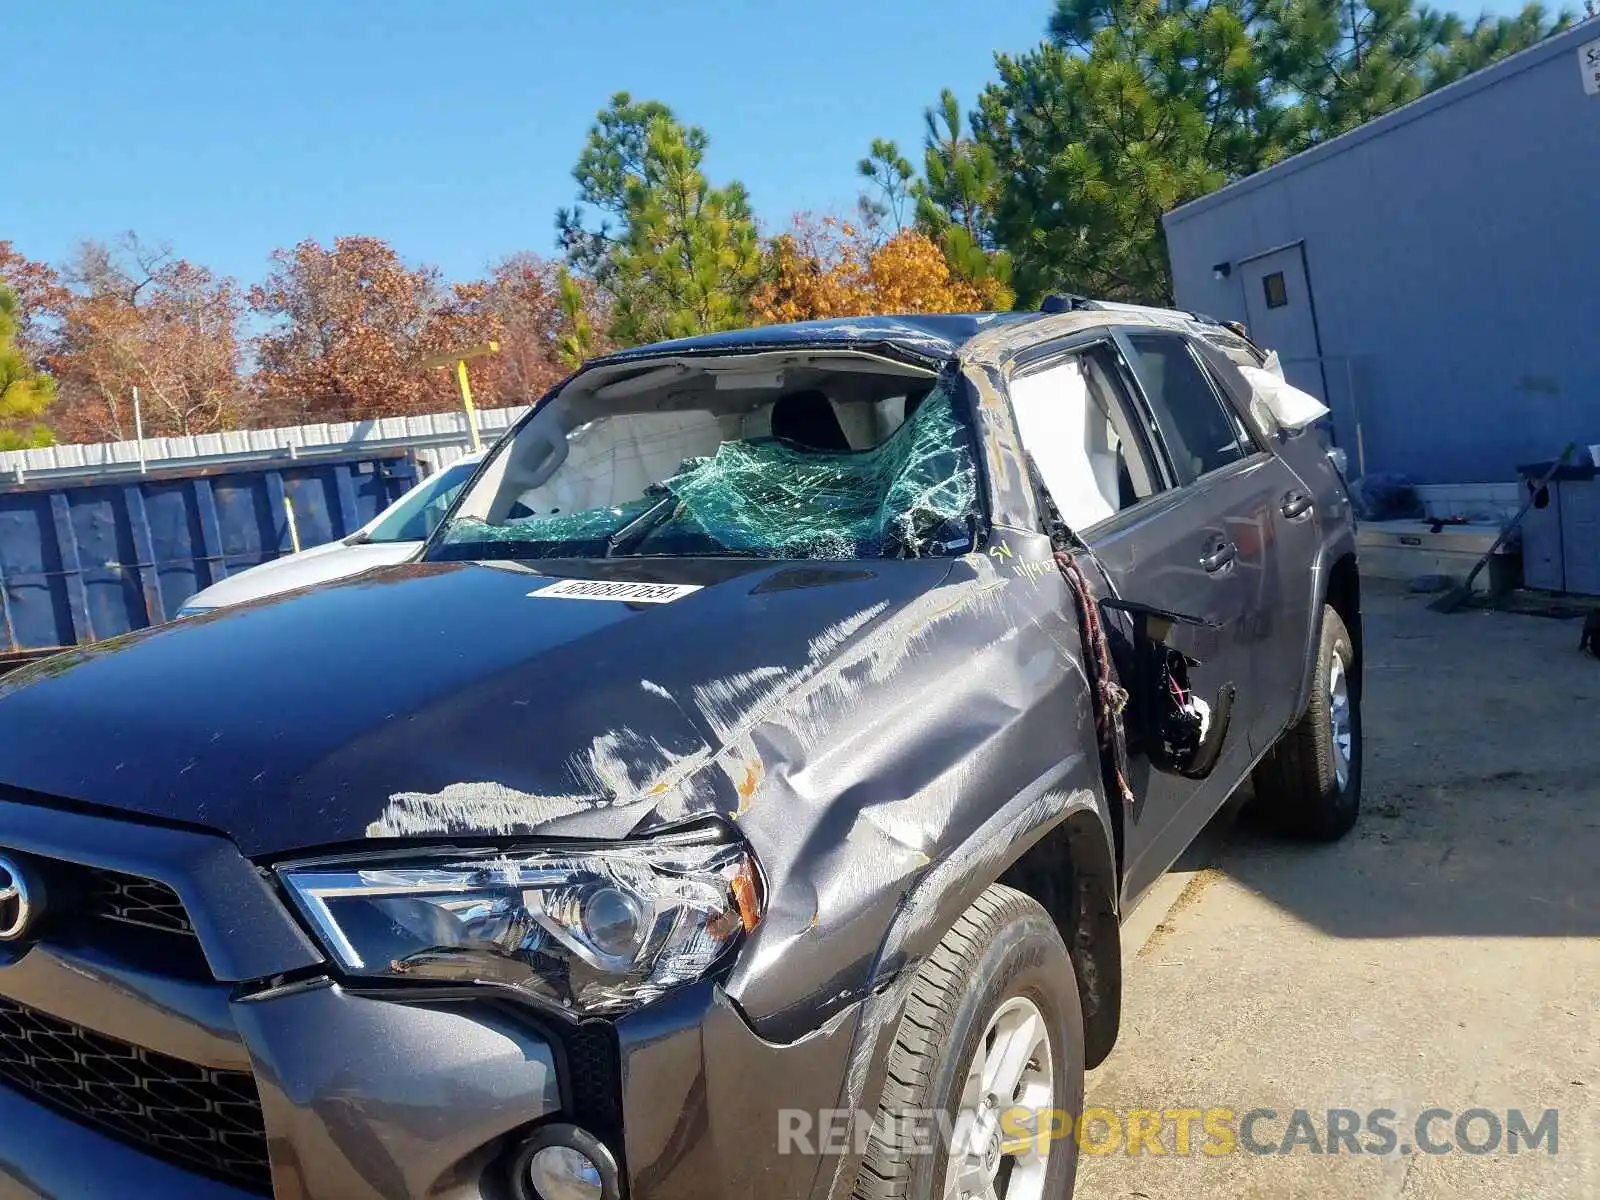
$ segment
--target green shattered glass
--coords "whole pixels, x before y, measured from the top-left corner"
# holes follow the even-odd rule
[[[878,447],[856,452],[817,452],[771,439],[724,443],[713,458],[692,461],[663,485],[681,502],[675,514],[639,545],[638,553],[649,553],[685,534],[705,536],[731,551],[778,558],[870,558],[934,554],[970,548],[971,522],[977,507],[976,468],[968,436],[955,413],[950,393],[942,386],[929,395],[910,420]]]
[[[491,524],[475,518],[463,518],[452,523],[444,539],[446,545],[483,542],[528,543],[550,547],[537,553],[535,557],[603,555],[607,539],[638,518],[656,502],[648,497],[618,505],[566,514],[511,519],[502,524]]]
[[[499,525],[461,519],[447,531],[445,543],[517,543],[519,557],[604,556],[610,539],[670,495],[677,503],[629,534],[625,553],[639,555],[736,554],[788,559],[840,559],[940,555],[970,550],[978,503],[975,459],[968,433],[957,416],[948,383],[941,383],[899,429],[876,448],[849,452],[813,451],[771,438],[723,443],[713,457],[686,460],[676,474],[649,488],[643,498],[625,504],[566,515],[513,519]]]

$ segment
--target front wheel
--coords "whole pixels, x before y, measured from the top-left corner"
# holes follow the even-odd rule
[[[878,1116],[853,1194],[854,1200],[1069,1200],[1076,1171],[1075,1121],[1082,1105],[1084,1062],[1082,1015],[1073,965],[1055,925],[1040,904],[1014,889],[994,884],[978,898],[918,969],[896,1036]],[[930,1114],[942,1118],[931,1140],[910,1134]]]
[[[1352,642],[1341,617],[1331,606],[1323,608],[1318,661],[1307,711],[1258,765],[1252,777],[1259,806],[1290,833],[1313,840],[1333,841],[1347,834],[1359,816],[1362,763],[1360,684]]]

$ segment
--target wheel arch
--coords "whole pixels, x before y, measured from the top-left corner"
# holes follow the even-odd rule
[[[1359,666],[1362,656],[1362,625],[1359,574],[1354,550],[1348,551],[1335,561],[1329,571],[1325,602],[1339,614],[1351,639],[1352,648]]]
[[[1073,963],[1085,1021],[1087,1064],[1096,1066],[1110,1050],[1120,1022],[1121,962],[1117,844],[1113,818],[1101,783],[1099,756],[1091,749],[1073,755],[994,812],[986,824],[957,851],[930,870],[905,898],[880,950],[874,973],[874,992],[912,970],[978,896],[994,882],[1010,886],[1040,903],[1058,928]]]
[[[1301,680],[1293,712],[1302,714],[1309,702],[1320,649],[1323,606],[1332,607],[1339,615],[1349,634],[1355,658],[1354,682],[1359,688],[1363,661],[1363,639],[1360,579],[1356,553],[1353,547],[1345,547],[1320,561],[1314,577],[1312,636],[1308,640]]]
[[[993,883],[1004,882],[1041,903],[1058,927],[1077,972],[1092,972],[1095,1018],[1085,1009],[1087,1065],[1099,1063],[1109,1049],[1119,1020],[1121,972],[1113,823],[1101,782],[1099,757],[1092,739],[1085,739],[1085,749],[1065,759],[995,810],[975,833],[929,869],[901,901],[876,956],[869,993],[861,1005],[838,1107],[874,1111],[889,1067],[889,1055],[912,981],[922,959],[935,948],[962,913]],[[819,1167],[812,1200],[847,1197],[861,1158],[853,1152]],[[1049,879],[1050,872],[1066,869],[1071,887]],[[1084,910],[1093,915],[1086,923],[1077,917]],[[1086,992],[1079,976],[1080,1003]]]
[[[1119,1031],[1122,975],[1120,921],[1117,909],[1117,868],[1108,829],[1097,812],[1077,811],[1047,832],[1002,873],[998,882],[1018,890],[1038,902],[1052,918],[1065,943],[1074,967],[1084,1021],[1086,1067],[1095,1067],[1109,1055]]]

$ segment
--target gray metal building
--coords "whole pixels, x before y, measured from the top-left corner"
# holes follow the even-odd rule
[[[1333,409],[1338,441],[1370,470],[1404,471],[1425,484],[1513,480],[1517,463],[1553,458],[1565,442],[1600,443],[1600,19],[1592,20],[1347,134],[1167,214],[1165,224],[1178,306],[1246,323],[1256,340],[1280,351],[1290,380],[1323,396]]]

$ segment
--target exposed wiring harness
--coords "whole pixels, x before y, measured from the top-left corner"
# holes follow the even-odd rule
[[[1083,648],[1083,667],[1091,689],[1103,778],[1107,787],[1129,809],[1135,808],[1135,797],[1128,779],[1129,765],[1124,714],[1129,700],[1129,692],[1119,683],[1099,602],[1079,563],[1080,556],[1089,560],[1114,596],[1109,576],[1100,566],[1091,548],[1066,525],[1043,483],[1032,455],[1025,455],[1028,470],[1048,528],[1055,562],[1074,600]]]
[[[1128,779],[1128,761],[1124,714],[1130,695],[1117,680],[1110,653],[1109,643],[1099,606],[1074,554],[1065,548],[1055,549],[1054,558],[1074,598],[1085,655],[1084,665],[1092,690],[1103,775],[1124,805],[1131,808],[1136,801]]]

